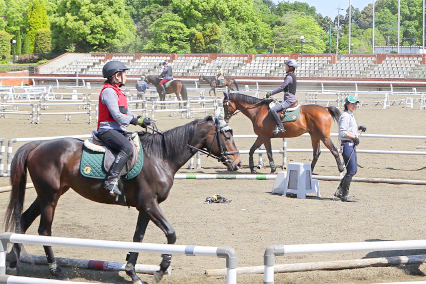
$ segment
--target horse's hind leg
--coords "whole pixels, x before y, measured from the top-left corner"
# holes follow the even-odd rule
[[[139,253],[135,252],[130,252],[127,256],[126,261],[127,259],[127,263],[125,267],[126,274],[132,278],[132,280],[133,284],[136,284],[143,283],[137,275],[136,276],[135,267],[136,263]],[[144,212],[139,212],[139,214],[136,228],[135,233],[133,238],[133,242],[140,242],[142,241],[148,224],[150,219],[149,218]]]
[[[313,173],[314,168],[321,153],[320,148],[320,139],[312,134],[311,135],[311,139],[313,151],[313,159],[311,163],[311,172]]]
[[[264,145],[266,149],[267,154],[271,169],[271,174],[275,173],[276,169],[276,167],[273,158],[272,151],[271,140],[269,139],[265,139],[264,144]]]
[[[249,167],[252,175],[257,173],[255,169],[254,170],[254,165],[253,156],[256,149],[260,147],[263,143],[263,142],[259,136],[258,136],[256,140],[250,149],[249,154]]]
[[[36,199],[31,205],[21,216],[21,222],[20,220],[21,227],[18,232],[21,233],[25,233],[30,226],[37,217],[41,214],[41,210],[40,203],[38,199]],[[18,260],[19,260],[21,249],[21,244],[14,244],[10,252],[7,256],[7,261],[9,261],[9,265],[10,271],[8,271],[13,273],[16,269]]]
[[[57,197],[55,200],[45,204],[42,204],[41,208],[41,212],[40,223],[38,230],[39,235],[47,236],[51,236],[51,232],[52,224],[54,216],[54,212],[57,204]],[[60,266],[58,266],[55,260],[54,254],[51,246],[44,246],[44,248],[48,263],[50,272],[52,276],[60,280],[68,280],[68,278],[63,274]]]
[[[338,151],[334,145],[332,141],[329,137],[326,137],[322,140],[325,145],[330,151],[335,158],[338,168],[339,172],[343,172],[344,171],[344,167],[340,159],[340,157]]]

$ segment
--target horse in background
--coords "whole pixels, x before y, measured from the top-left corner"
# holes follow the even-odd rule
[[[330,138],[330,130],[333,119],[337,122],[341,112],[334,106],[325,107],[317,105],[301,105],[298,118],[294,121],[284,122],[285,132],[279,134],[278,138],[290,138],[297,137],[307,132],[310,134],[313,151],[313,159],[311,163],[312,174],[320,153],[320,142],[321,140],[335,158],[339,172],[343,172],[344,167],[340,159],[338,151]],[[272,132],[276,125],[275,121],[269,113],[269,105],[274,99],[263,99],[238,93],[225,94],[223,102],[225,121],[228,122],[231,117],[240,111],[252,121],[254,133],[258,136],[251,148],[249,152],[249,166],[252,174],[257,172],[254,169],[253,155],[256,149],[263,145],[265,146],[271,169],[271,174],[277,170],[273,159],[271,145],[271,138],[276,138]],[[285,114],[281,113],[282,117]]]
[[[209,95],[211,96],[211,92],[213,91],[216,97],[216,93],[215,89],[221,87],[225,87],[227,88],[226,92],[233,91],[233,88],[234,84],[238,92],[239,88],[238,85],[235,79],[229,77],[225,77],[223,84],[218,84],[218,83],[215,76],[208,76],[200,75],[199,79],[199,83],[205,82],[209,84],[211,88],[209,91]]]
[[[166,83],[164,83],[168,86],[165,88],[166,92],[165,94],[162,94],[162,89],[159,84],[161,80],[162,79],[152,75],[149,75],[145,77],[148,84],[153,84],[156,88],[159,95],[159,97],[161,101],[165,101],[165,95],[175,93],[176,96],[178,100],[182,100],[186,101],[188,97],[187,94],[187,89],[184,82],[180,80],[176,80],[174,79]]]

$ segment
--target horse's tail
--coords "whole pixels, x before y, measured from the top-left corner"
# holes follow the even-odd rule
[[[182,84],[181,93],[182,99],[186,101],[187,99],[187,89],[185,84],[182,80],[181,82]]]
[[[237,90],[239,91],[239,88],[237,83],[235,79],[233,79],[233,83],[235,84]]]
[[[327,108],[329,113],[330,113],[333,119],[337,122],[338,122],[338,120],[341,114],[339,110],[339,109],[335,108],[337,107],[332,106],[328,106]]]
[[[29,153],[35,149],[41,142],[39,141],[34,141],[26,144],[19,148],[13,158],[11,165],[11,174],[10,178],[12,189],[8,206],[6,211],[5,220],[5,231],[10,231],[20,232],[20,222],[23,206],[25,194],[27,175],[27,160]]]

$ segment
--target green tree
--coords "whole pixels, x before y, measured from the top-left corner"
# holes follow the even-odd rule
[[[252,1],[240,0],[173,0],[172,5],[174,9],[183,20],[188,29],[193,28],[203,33],[215,22],[220,30],[220,41],[221,43],[220,52],[237,53],[256,52],[262,48],[264,42],[268,42],[271,35],[271,31],[268,25],[262,21],[260,15],[255,11]]]
[[[219,28],[215,22],[213,22],[211,28],[207,29],[204,34],[205,48],[205,52],[217,53],[220,52],[221,46],[220,36],[221,34]]]
[[[27,32],[30,43],[31,52],[35,51],[34,50],[35,35],[39,29],[49,29],[50,27],[48,20],[46,9],[45,5],[39,0],[35,0],[30,3],[27,14]]]
[[[5,29],[8,33],[16,35],[18,30],[22,33],[26,30],[26,19],[27,11],[29,4],[30,0],[6,0],[6,4],[7,8],[5,13],[7,21],[7,25]]]
[[[204,38],[201,32],[196,32],[194,36],[194,38],[192,42],[191,48],[191,52],[199,53],[204,52],[205,48],[205,45]]]
[[[30,54],[31,52],[31,48],[29,39],[27,34],[25,34],[23,38],[23,54]]]
[[[313,54],[318,53],[322,53],[326,51],[326,41],[328,37],[324,30],[319,26],[311,16],[307,16],[299,13],[292,12],[286,14],[280,19],[279,24],[273,29],[274,37],[273,45],[271,49],[273,53],[299,53],[301,50],[300,36],[304,36],[304,42],[303,49],[304,53],[309,53]]]
[[[129,48],[135,39],[136,28],[129,14],[124,8],[124,0],[63,0],[58,3],[57,13],[52,23],[52,45],[55,50],[64,51],[89,52],[93,51],[126,52]]]
[[[15,53],[18,55],[20,55],[22,52],[22,40],[20,31],[18,29],[16,37],[16,49]]]
[[[316,15],[316,8],[313,6],[309,6],[309,4],[302,2],[295,1],[294,3],[285,2],[281,2],[277,5],[276,14],[280,16],[282,16],[288,13],[289,12],[296,12],[307,15],[308,16],[315,17]]]
[[[6,4],[4,0],[0,0],[0,30],[3,31],[4,31],[7,24],[6,17],[6,10],[7,12]]]
[[[160,18],[154,22],[149,26],[149,31],[150,39],[144,47],[146,51],[150,52],[173,53],[190,53],[189,31],[186,26],[182,23],[182,19],[178,15],[167,13]]]
[[[47,29],[41,29],[37,30],[35,37],[34,52],[35,53],[49,53],[51,50],[51,30],[46,28]]]
[[[12,37],[10,34],[4,31],[0,31],[0,60],[5,60],[10,56],[11,50],[11,45],[10,41]]]

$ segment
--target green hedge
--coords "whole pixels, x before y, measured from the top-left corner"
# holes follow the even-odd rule
[[[4,31],[0,31],[0,60],[5,60],[8,58],[9,58],[11,51],[11,38],[12,38],[10,34]]]
[[[51,50],[51,30],[48,28],[43,28],[45,29],[40,29],[36,31],[35,37],[34,48],[34,53],[49,53]]]

